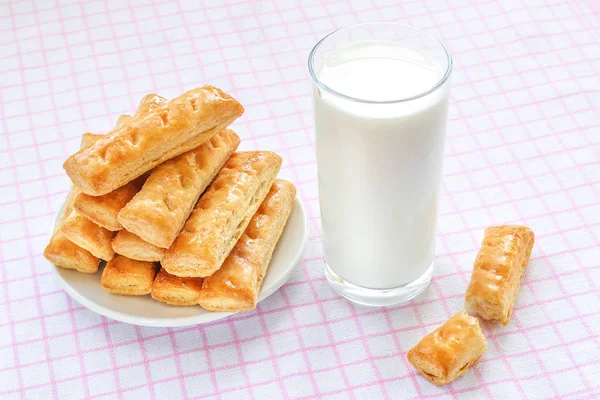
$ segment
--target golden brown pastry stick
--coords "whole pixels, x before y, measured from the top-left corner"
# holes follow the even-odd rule
[[[61,227],[63,223],[73,210],[73,203],[79,192],[78,188],[72,187],[67,196],[64,203],[62,214],[59,220],[58,227],[51,237],[44,251],[44,255],[46,259],[55,265],[62,268],[73,269],[86,273],[95,273],[98,269],[100,259],[96,257],[88,251],[78,246],[67,238],[62,232]],[[81,148],[86,147],[92,144],[102,136],[90,133],[86,133],[82,136],[81,143]]]
[[[75,200],[74,207],[79,213],[98,225],[110,231],[118,231],[123,229],[117,218],[119,212],[133,197],[141,189],[146,176],[142,176],[118,188],[111,192],[101,196],[91,196],[84,193],[80,193]],[[154,94],[149,94],[143,98],[133,118],[127,115],[120,115],[117,125],[122,126],[134,120],[142,118],[149,113],[161,107],[166,103],[166,99]]]
[[[470,282],[465,297],[465,307],[471,314],[477,314],[488,321],[500,323],[505,326],[509,323],[513,307],[519,292],[521,280],[529,261],[534,242],[534,234],[532,230],[524,226],[514,225],[505,225],[486,228],[483,241],[475,262]]]
[[[469,368],[478,361],[487,348],[487,344],[477,319],[468,315],[463,309],[442,325],[426,336],[414,347],[408,352],[407,357],[412,366],[426,378],[437,385],[443,385],[451,382],[466,373]]]
[[[203,278],[188,278],[178,277],[170,274],[161,268],[152,285],[151,296],[158,301],[177,306],[184,306],[197,305],[199,299]]]
[[[199,303],[203,308],[213,311],[223,311],[230,312],[247,311],[255,308],[261,285],[276,245],[283,231],[291,211],[296,193],[296,188],[289,182],[277,179],[273,184],[269,192],[259,208],[252,218],[243,234],[219,270],[204,279],[200,296]]]
[[[110,260],[114,255],[114,250],[112,249],[111,242],[116,233],[107,230],[97,225],[80,214],[74,209],[62,224],[61,229],[62,233],[71,241],[77,245],[87,250],[95,256],[104,260]]]
[[[125,230],[122,230],[117,233],[112,242],[112,246],[114,251],[131,259],[142,261],[157,262],[161,261],[166,250],[153,245],[145,241],[134,234]]]
[[[126,295],[143,295],[150,294],[153,281],[156,273],[156,269],[154,263],[132,260],[117,254],[114,258],[107,262],[102,274],[101,285],[104,289],[114,293]]]
[[[69,240],[59,228],[53,234],[49,242],[44,251],[44,257],[53,264],[59,267],[69,269],[74,269],[80,272],[89,273],[93,273],[97,272],[100,260],[88,251],[78,246]]]
[[[226,161],[237,148],[240,142],[239,137],[233,131],[226,129],[214,136],[197,148],[187,152],[156,167],[142,188],[120,212],[117,217],[123,227],[151,244],[166,249],[173,243],[191,213],[201,194],[215,177]]]
[[[243,113],[243,107],[233,98],[219,89],[211,86],[204,86],[189,91],[178,97],[146,116],[110,133],[89,148],[83,149],[67,159],[63,166],[74,184],[87,194],[97,196],[106,194],[129,182],[163,162],[198,146],[229,125]]]
[[[251,151],[234,153],[199,200],[181,232],[173,244],[167,251],[161,265],[172,275],[188,277],[203,277],[212,275],[221,265],[241,235],[268,192],[281,166],[281,158],[274,153],[266,151]]]

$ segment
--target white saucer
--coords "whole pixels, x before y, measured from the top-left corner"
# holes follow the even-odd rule
[[[58,280],[69,295],[75,300],[92,311],[112,319],[136,325],[158,327],[178,327],[205,323],[225,318],[235,313],[226,313],[212,312],[205,310],[199,306],[177,307],[155,301],[149,296],[126,296],[109,293],[100,286],[101,270],[94,274],[87,274],[54,266],[52,267]],[[258,300],[261,301],[279,289],[289,278],[295,267],[301,263],[303,254],[308,240],[308,223],[305,210],[300,200],[296,197],[290,217],[275,250],[261,289]]]

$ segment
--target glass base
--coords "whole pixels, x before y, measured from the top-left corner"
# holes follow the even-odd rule
[[[417,296],[428,286],[433,274],[433,262],[421,276],[411,283],[396,288],[386,289],[376,289],[366,288],[347,282],[333,271],[325,261],[325,274],[332,288],[338,293],[352,302],[368,306],[390,306],[406,302]]]

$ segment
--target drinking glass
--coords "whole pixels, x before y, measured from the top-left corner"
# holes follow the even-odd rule
[[[445,46],[431,34],[417,28],[394,23],[370,23],[347,27],[329,34],[316,44],[309,56],[308,65],[313,84],[319,192],[326,276],[333,289],[353,302],[376,306],[390,305],[408,301],[426,288],[433,274],[436,232],[439,204],[452,58]]]

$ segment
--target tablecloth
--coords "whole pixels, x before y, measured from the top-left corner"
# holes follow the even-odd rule
[[[0,3],[0,227],[0,398],[5,399],[146,399],[150,398],[249,399],[403,399],[408,398],[583,399],[600,397],[600,6],[596,0],[478,0],[208,1],[15,1]],[[310,240],[303,262],[287,284],[252,311],[206,325],[175,329],[136,327],[104,318],[82,307],[61,290],[42,254],[54,213],[63,201],[70,184],[60,165],[77,147],[82,132],[108,132],[120,113],[132,113],[143,94],[154,92],[170,98],[205,82],[222,88],[243,102],[247,112],[235,125],[245,148],[270,149],[283,155],[282,177],[293,180],[310,214]],[[386,308],[357,307],[335,294],[324,280],[310,83],[307,71],[307,55],[316,41],[335,28],[370,21],[396,21],[427,29],[445,42],[455,57],[434,280],[425,292],[407,304]],[[510,324],[506,328],[483,324],[490,347],[478,364],[464,377],[445,387],[435,387],[410,368],[404,354],[423,336],[462,308],[464,293],[485,226],[499,223],[523,223],[535,230],[537,240]]]

